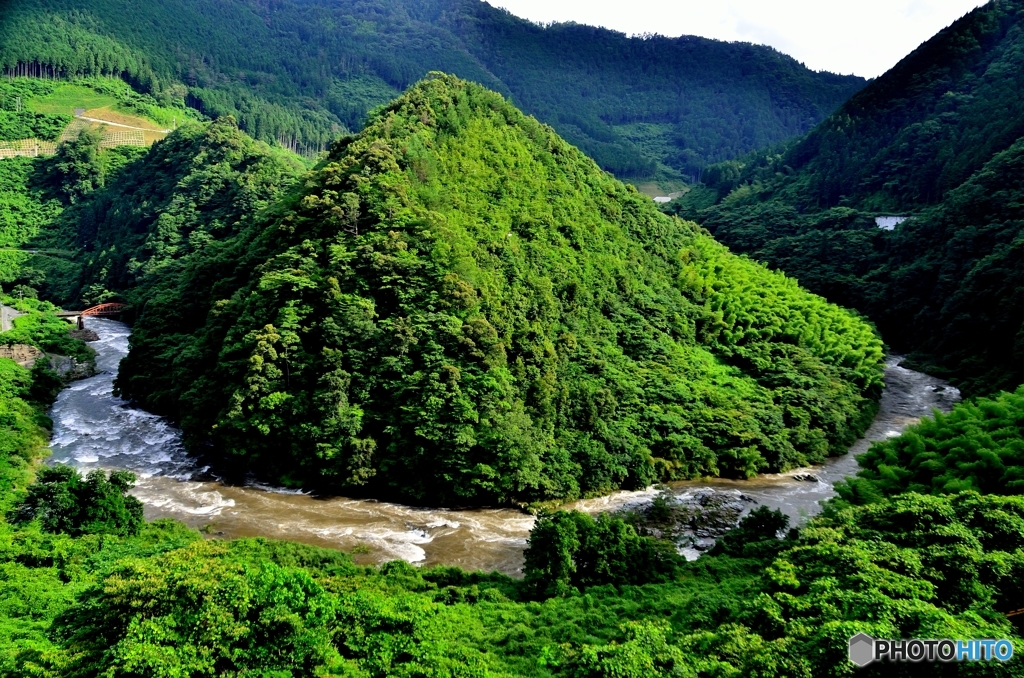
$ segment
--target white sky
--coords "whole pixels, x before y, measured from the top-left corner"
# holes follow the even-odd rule
[[[602,26],[629,34],[656,33],[669,36],[694,35],[730,41],[743,41],[769,45],[797,59],[812,69],[871,77],[880,75],[930,37],[972,9],[986,3],[976,0],[485,0],[492,5],[504,8],[518,16],[542,23],[572,21],[583,24]]]

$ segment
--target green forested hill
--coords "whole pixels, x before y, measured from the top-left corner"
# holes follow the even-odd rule
[[[707,162],[725,159],[806,132],[865,83],[860,78],[813,72],[771,48],[693,38],[629,38],[619,33],[572,24],[539,27],[477,0],[327,1],[183,0],[155,3],[102,0],[11,1],[0,6],[0,65],[24,74],[117,74],[168,102],[184,99],[213,117],[232,113],[251,136],[307,151],[324,148],[342,129],[358,130],[368,110],[387,102],[430,70],[445,70],[511,96],[516,104],[549,124],[611,171],[623,176],[644,177],[666,168],[695,176]]]
[[[178,131],[133,164],[110,190],[99,191],[66,211],[49,227],[62,246],[82,252],[78,259],[84,269],[78,278],[88,287],[78,293],[90,302],[102,301],[113,289],[134,296],[134,288],[159,278],[165,267],[176,265],[190,253],[231,243],[256,215],[300,177],[305,168],[296,156],[256,141],[239,131],[234,120],[229,117],[208,125],[191,125]],[[242,258],[242,254],[232,251],[231,256]]]
[[[447,503],[509,502],[576,496],[693,475],[743,475],[807,464],[843,450],[868,422],[881,381],[881,343],[867,323],[801,290],[794,281],[732,255],[691,224],[664,216],[645,198],[600,170],[591,160],[494,93],[448,76],[434,75],[379,112],[362,134],[338,142],[327,159],[261,215],[223,224],[260,206],[237,201],[238,192],[210,190],[208,181],[182,180],[176,168],[189,167],[195,178],[214,172],[248,187],[285,174],[249,169],[274,166],[228,122],[171,137],[131,170],[134,178],[93,197],[105,219],[96,222],[92,264],[111,286],[132,285],[138,316],[117,383],[121,393],[179,421],[194,445],[209,443],[235,461],[284,481]],[[175,186],[170,206],[156,221],[130,206],[157,185]],[[253,155],[224,152],[223,146],[252,148]]]
[[[911,351],[917,364],[952,377],[970,394],[1014,387],[1024,381],[1024,306],[1021,302],[1022,228],[1024,113],[1018,94],[1024,83],[1024,3],[1016,0],[987,4],[950,26],[855,96],[805,138],[791,145],[709,168],[704,185],[670,207],[671,211],[701,223],[725,244],[783,270],[832,301],[858,309],[876,322],[886,340],[898,350]],[[892,231],[880,230],[873,221],[879,215],[912,216]]]

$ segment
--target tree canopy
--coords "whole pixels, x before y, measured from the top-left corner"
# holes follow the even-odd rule
[[[91,471],[84,479],[73,467],[63,465],[39,470],[36,481],[28,489],[28,494],[19,508],[16,520],[27,521],[38,518],[44,530],[75,535],[98,533],[133,535],[138,532],[143,520],[143,507],[139,500],[126,494],[135,483],[135,475],[125,471],[113,471],[108,475],[100,470]]]

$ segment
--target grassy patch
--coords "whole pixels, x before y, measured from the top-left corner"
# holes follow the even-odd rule
[[[30,110],[41,113],[58,114],[73,114],[74,108],[94,109],[104,107],[112,107],[118,104],[118,98],[110,94],[98,92],[88,85],[76,83],[61,83],[54,88],[52,92],[26,102],[26,107]]]
[[[639,192],[652,198],[660,196],[678,197],[680,195],[684,194],[689,190],[689,186],[685,182],[668,179],[652,179],[652,180],[636,183],[635,186]]]
[[[77,109],[84,109],[84,116],[109,122],[143,129],[147,144],[164,137],[160,132],[193,117],[189,111],[157,105],[152,98],[133,92],[128,84],[116,79],[97,78],[56,84],[47,92],[33,96],[25,102],[25,107],[32,112],[51,114],[72,114]],[[111,131],[118,131],[117,127],[111,125]]]

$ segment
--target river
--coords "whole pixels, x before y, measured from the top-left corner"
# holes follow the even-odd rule
[[[90,345],[97,351],[97,376],[71,383],[59,396],[51,411],[54,426],[51,463],[68,463],[85,472],[96,468],[132,470],[139,478],[133,494],[144,503],[146,519],[174,518],[214,536],[229,538],[259,536],[297,541],[354,552],[357,562],[376,563],[399,558],[415,563],[456,565],[468,569],[498,570],[515,575],[521,571],[526,540],[533,523],[531,516],[509,509],[446,510],[418,508],[370,500],[317,497],[251,483],[243,486],[221,483],[186,453],[178,430],[165,420],[112,396],[112,385],[119,362],[127,353],[130,328],[120,322],[88,317],[85,324],[101,337]],[[866,450],[871,441],[892,437],[936,408],[947,412],[959,398],[959,392],[941,380],[897,366],[898,358],[889,358],[879,414],[864,438],[851,447],[851,454],[831,460],[823,466],[739,481],[720,480],[675,482],[669,490],[683,500],[714,495],[738,500],[749,507],[761,503],[781,510],[797,522],[819,511],[818,501],[833,495],[832,483],[857,471],[853,455]],[[577,502],[570,506],[593,513],[647,503],[658,493],[654,488],[638,492],[618,492],[607,497]],[[689,549],[687,557],[696,557],[700,551]]]

